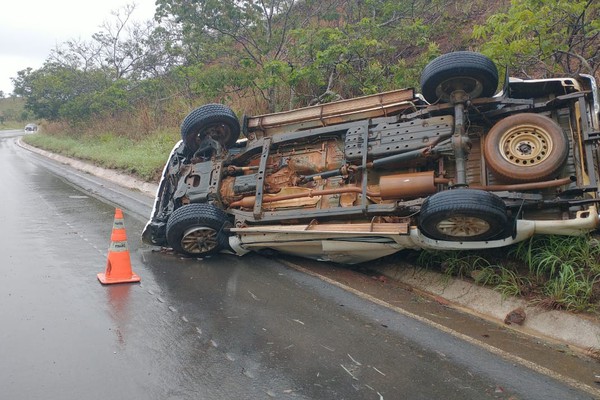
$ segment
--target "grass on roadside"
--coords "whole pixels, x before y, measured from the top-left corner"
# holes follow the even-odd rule
[[[419,266],[437,269],[449,276],[471,279],[479,284],[491,287],[498,291],[504,296],[520,296],[544,308],[591,312],[600,311],[600,242],[590,236],[565,236],[541,235],[509,247],[508,256],[506,251],[498,252],[493,250],[479,251],[422,251],[416,261]]]
[[[174,145],[179,139],[178,135],[174,133],[156,133],[138,140],[112,134],[104,134],[92,136],[85,135],[75,138],[71,136],[55,134],[51,135],[43,134],[25,135],[22,139],[30,145],[70,157],[81,159],[105,168],[116,169],[136,176],[146,181],[156,181],[159,177],[169,154]]]

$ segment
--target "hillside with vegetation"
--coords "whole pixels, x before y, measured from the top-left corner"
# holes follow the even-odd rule
[[[599,75],[600,5],[596,1],[536,0],[455,1],[443,0],[271,0],[267,1],[157,0],[155,20],[142,22],[132,20],[133,5],[125,7],[114,14],[90,40],[69,40],[52,51],[42,68],[21,70],[14,79],[14,94],[26,100],[25,111],[45,122],[45,132],[67,132],[127,135],[134,139],[155,132],[177,129],[181,120],[192,108],[207,102],[227,103],[238,115],[273,112],[404,87],[418,87],[420,74],[425,64],[438,55],[455,50],[476,50],[490,56],[501,69],[508,67],[512,75],[530,77],[580,73]]]

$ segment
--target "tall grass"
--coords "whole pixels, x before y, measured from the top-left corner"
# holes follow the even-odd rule
[[[492,287],[504,296],[519,296],[529,299],[534,303],[549,308],[576,311],[599,311],[598,293],[600,293],[600,242],[590,236],[559,236],[549,235],[534,237],[510,247],[508,253],[496,254],[492,251],[466,252],[446,252],[424,251],[416,261],[422,266],[438,268],[447,275],[462,277],[471,277],[476,283]]]
[[[519,274],[518,271],[504,267],[500,267],[498,277],[498,282],[495,286],[495,289],[501,293],[504,298],[511,296],[525,296],[529,294],[531,289],[531,280],[526,276]]]
[[[575,268],[569,264],[562,264],[560,270],[554,278],[549,280],[543,287],[544,294],[548,297],[545,299],[541,299],[540,302],[552,308],[563,309],[567,309],[577,311],[587,311],[595,309],[594,305],[589,303],[593,294],[594,286],[599,277],[595,276],[591,276],[581,269]]]
[[[561,236],[550,235],[546,236],[536,236],[527,241],[518,244],[510,251],[514,257],[527,264],[531,273],[538,277],[545,277],[552,278],[561,272],[562,266],[566,263],[574,265],[579,269],[600,272],[600,248],[595,241],[590,241],[590,236]]]

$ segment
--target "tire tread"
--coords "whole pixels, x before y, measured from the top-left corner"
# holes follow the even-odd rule
[[[420,81],[422,93],[426,100],[432,103],[438,101],[435,89],[439,82],[453,76],[475,75],[484,78],[482,97],[491,97],[496,91],[499,78],[497,68],[492,60],[480,53],[467,51],[458,51],[441,55],[429,63],[423,70]]]
[[[220,121],[229,125],[232,131],[232,137],[224,144],[226,148],[228,148],[234,145],[238,138],[240,133],[240,126],[238,118],[230,108],[224,105],[216,103],[210,103],[202,106],[191,111],[184,119],[180,128],[182,140],[187,144],[187,138],[199,130],[204,125]]]

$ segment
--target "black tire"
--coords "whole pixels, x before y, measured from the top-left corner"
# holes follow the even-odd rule
[[[204,138],[209,137],[217,141],[226,149],[230,148],[235,144],[239,137],[240,131],[240,126],[238,118],[230,108],[220,104],[207,104],[196,109],[189,113],[182,122],[181,129],[181,136],[185,144],[187,149],[194,153],[199,147],[201,142]]]
[[[423,96],[429,103],[435,103],[439,101],[450,102],[450,95],[457,90],[464,90],[472,100],[479,97],[489,97],[493,96],[498,86],[498,71],[494,62],[487,57],[479,53],[466,51],[460,51],[442,55],[430,62],[423,70],[420,82]]]
[[[482,241],[498,238],[504,234],[508,235],[507,231],[508,225],[508,217],[505,204],[501,198],[489,192],[472,189],[460,188],[436,193],[425,200],[420,211],[419,228],[424,235],[433,239],[452,241]]]
[[[180,207],[172,213],[167,223],[166,230],[167,242],[176,252],[186,256],[195,257],[202,257],[216,253],[223,249],[228,248],[228,234],[223,230],[230,225],[227,216],[223,211],[210,204],[203,204],[195,203]]]
[[[554,177],[567,160],[569,151],[569,140],[561,127],[550,118],[537,114],[525,113],[510,116],[496,123],[486,135],[483,150],[486,164],[492,173],[504,181],[511,182],[532,182]]]

